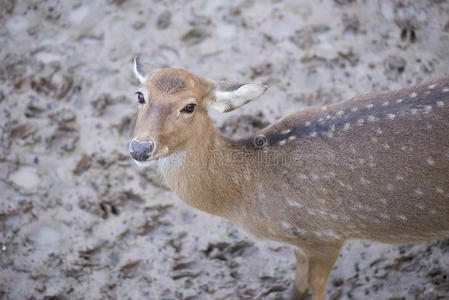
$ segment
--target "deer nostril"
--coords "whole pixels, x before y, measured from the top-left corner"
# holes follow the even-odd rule
[[[130,148],[130,154],[135,160],[140,161],[144,161],[151,157],[154,147],[154,143],[152,142],[146,142],[142,143],[135,140],[134,139],[131,143]]]

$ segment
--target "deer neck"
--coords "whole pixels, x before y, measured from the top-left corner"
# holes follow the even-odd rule
[[[161,173],[167,184],[178,196],[182,200],[191,206],[209,213],[230,219],[236,210],[235,203],[237,199],[233,199],[230,195],[235,195],[236,183],[230,178],[235,178],[232,169],[232,164],[228,164],[224,165],[222,158],[227,156],[231,150],[229,146],[231,142],[217,133],[209,119],[196,134],[194,138],[190,140],[182,147],[173,153],[159,160],[159,165]]]

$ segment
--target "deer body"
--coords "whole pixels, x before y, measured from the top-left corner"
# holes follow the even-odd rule
[[[198,121],[192,135],[171,149],[167,146],[164,154],[157,155],[157,143],[170,145],[170,141],[162,142],[164,135],[159,133],[160,138],[153,148],[163,176],[169,186],[183,201],[196,208],[228,219],[256,236],[290,244],[297,247],[296,290],[304,295],[311,286],[313,299],[323,299],[328,276],[343,243],[348,239],[367,239],[396,244],[408,244],[436,239],[449,235],[449,77],[401,91],[370,95],[326,107],[309,108],[295,113],[249,137],[237,140],[224,138],[216,132],[199,98],[219,102],[218,107],[224,111],[237,107],[247,102],[248,91],[257,96],[254,85],[242,90],[242,85],[228,85],[217,92],[217,85],[190,74],[183,73],[189,94],[179,98],[196,99],[197,115],[177,115],[175,123],[181,118],[186,118],[185,128]],[[147,141],[157,133],[137,132],[145,117],[152,113],[148,111],[139,113],[136,130],[136,141]],[[143,84],[149,90],[158,90],[152,83],[164,74],[164,70],[145,77]],[[149,98],[164,98],[154,92]],[[221,103],[219,93],[228,93]],[[238,89],[238,95],[228,95]],[[153,102],[153,111],[157,110],[157,104]]]

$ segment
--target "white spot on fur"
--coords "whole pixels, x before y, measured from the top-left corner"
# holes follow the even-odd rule
[[[368,109],[369,109],[373,108],[374,105],[373,104],[369,104],[365,107]]]
[[[285,230],[289,229],[290,228],[292,227],[286,222],[285,221],[281,221],[281,227]]]
[[[410,97],[413,98],[417,97],[417,93],[415,92],[414,92],[410,94]]]
[[[362,166],[365,162],[365,159],[361,159],[363,158],[359,159],[359,162]]]
[[[288,140],[290,141],[296,139],[296,136],[293,135],[289,137]]]
[[[335,114],[339,117],[341,117],[344,113],[345,112],[341,110],[339,111]]]
[[[436,187],[435,190],[439,193],[443,194],[444,192],[442,188],[438,187]]]
[[[331,125],[330,129],[332,133],[333,132],[335,131],[335,125]]]
[[[403,99],[399,98],[401,99],[397,99],[396,101],[398,104],[403,102]]]
[[[390,146],[388,144],[384,144],[383,147],[388,150],[389,148],[390,150]]]
[[[326,115],[326,118],[324,119],[328,120],[332,117],[330,115]]]
[[[397,175],[396,178],[396,180],[400,181],[404,180],[404,177],[401,175]]]
[[[430,165],[431,166],[433,166],[435,163],[435,161],[431,158],[430,157],[426,159],[426,163]]]
[[[376,128],[376,133],[377,135],[381,135],[383,132],[379,127],[377,130]]]
[[[423,196],[424,195],[424,191],[423,193],[422,189],[418,188],[416,189],[415,190],[415,194],[418,196]]]
[[[257,185],[258,195],[260,199],[264,199],[265,197],[265,196],[262,184],[258,183]]]
[[[358,121],[357,119],[357,124],[358,126],[362,126],[364,124],[364,120],[363,119],[359,119]]]
[[[307,121],[306,120],[305,125],[307,127],[311,125],[311,122]]]
[[[332,238],[336,239],[340,239],[341,237],[337,234],[334,232],[330,230],[326,230],[322,231],[316,231],[314,232],[317,236],[322,237]]]
[[[306,210],[308,214],[313,215],[317,214],[316,213],[313,209],[307,208]]]
[[[449,92],[449,87],[446,87],[442,89],[442,92]]]
[[[285,140],[281,140],[279,143],[280,146],[285,145],[287,141]]]
[[[411,108],[411,114],[415,115],[416,113],[417,115],[417,109],[413,108],[412,110]]]
[[[303,206],[301,204],[295,201],[288,199],[286,201],[288,206],[300,208]]]
[[[317,133],[315,131],[310,133],[310,137],[316,137],[317,135]]]
[[[308,178],[305,174],[301,173],[300,174],[300,178],[304,180],[307,180]]]
[[[327,110],[328,107],[327,106],[323,106],[322,108],[322,112],[323,111]]]
[[[403,215],[398,215],[395,217],[399,220],[406,220],[407,218]]]
[[[346,131],[349,130],[350,126],[350,123],[345,123],[344,128],[342,128]]]
[[[433,108],[431,106],[427,105],[424,107],[426,113],[431,112],[429,111]]]
[[[444,105],[443,101],[438,101],[437,104],[438,107],[443,107]]]
[[[387,116],[390,120],[394,120],[395,116],[394,114],[387,114]]]
[[[357,112],[358,110],[358,108],[356,107],[354,107],[352,108],[351,109],[352,112]]]
[[[436,85],[434,84],[432,84],[428,86],[428,89],[434,89]]]
[[[368,118],[368,121],[370,122],[374,122],[378,119],[375,117],[370,115]]]
[[[389,101],[387,101],[381,104],[383,105],[381,106],[385,107],[389,105]]]
[[[365,185],[372,183],[371,182],[365,178],[364,177],[360,177],[360,182]]]
[[[390,216],[388,214],[384,213],[380,213],[379,216],[384,219],[389,219]]]
[[[283,131],[282,130],[281,134],[287,134],[291,132],[291,129],[287,129]]]
[[[249,181],[251,178],[250,170],[248,166],[249,165],[245,165],[245,167],[244,176],[245,180]]]

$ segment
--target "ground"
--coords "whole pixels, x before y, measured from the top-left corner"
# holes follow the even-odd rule
[[[252,0],[210,1],[153,0],[31,1],[0,0],[0,299],[285,299],[294,276],[294,257],[291,247],[273,242],[256,240],[226,221],[189,208],[165,187],[156,168],[139,169],[128,156],[128,144],[133,134],[137,101],[134,94],[138,85],[132,74],[132,56],[141,55],[157,67],[181,67],[206,78],[267,83],[270,88],[264,96],[234,112],[226,114],[210,113],[217,128],[225,135],[236,137],[252,133],[294,111],[308,106],[334,103],[366,92],[396,89],[446,75],[449,71],[449,0],[386,0],[256,1]],[[393,246],[364,241],[351,241],[346,244],[332,272],[327,291],[328,299],[449,299],[449,239],[413,246]]]

